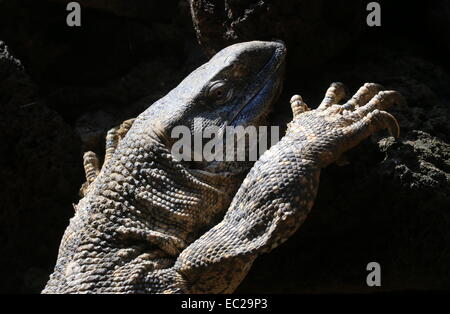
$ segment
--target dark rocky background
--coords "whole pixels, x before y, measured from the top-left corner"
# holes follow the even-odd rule
[[[430,1],[382,1],[382,28],[368,28],[365,23],[367,1],[357,0],[261,0],[193,1],[194,24],[191,19],[189,1],[103,0],[82,1],[82,28],[66,27],[65,0],[0,0],[0,292],[38,292],[42,289],[55,262],[60,238],[73,212],[71,204],[78,201],[78,189],[83,181],[82,152],[88,149],[102,153],[105,132],[117,123],[136,115],[175,86],[179,81],[216,51],[231,43],[254,39],[283,39],[288,47],[287,77],[284,91],[274,113],[274,121],[283,124],[290,119],[289,97],[294,93],[300,93],[309,105],[316,106],[332,81],[344,81],[352,92],[367,81],[373,81],[403,92],[409,104],[393,111],[403,129],[399,140],[380,135],[366,141],[347,155],[350,164],[344,167],[332,166],[323,171],[317,202],[310,216],[294,237],[271,253],[259,258],[237,292],[313,293],[336,292],[424,291],[450,289],[450,63],[450,3],[444,0]],[[382,288],[368,288],[365,283],[367,272],[364,267],[371,261],[380,262],[382,269]]]

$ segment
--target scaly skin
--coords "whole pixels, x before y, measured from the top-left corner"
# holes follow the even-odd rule
[[[336,104],[344,97],[344,89],[341,83],[334,83],[327,92],[325,99],[316,110],[310,110],[303,102],[300,96],[293,96],[291,102],[294,118],[282,140],[272,147],[256,162],[239,189],[222,221],[204,234],[181,253],[173,268],[176,273],[181,275],[189,284],[189,293],[232,293],[246,275],[256,257],[273,249],[290,237],[305,220],[314,203],[319,183],[319,178],[321,169],[338,160],[343,153],[377,131],[387,128],[392,136],[399,136],[399,127],[394,117],[384,111],[394,103],[403,101],[401,95],[393,91],[379,92],[381,87],[375,84],[365,84],[350,101],[343,105]]]
[[[245,276],[256,257],[278,246],[293,234],[304,221],[313,205],[318,188],[321,169],[338,160],[343,153],[377,131],[387,128],[392,136],[398,136],[399,128],[395,118],[385,111],[394,103],[402,101],[401,95],[393,91],[380,91],[381,87],[375,84],[366,84],[344,105],[337,104],[345,97],[343,84],[334,83],[317,109],[311,111],[303,102],[300,96],[294,96],[291,101],[294,118],[282,140],[268,150],[254,165],[241,185],[237,175],[242,170],[233,163],[214,165],[202,163],[204,171],[192,170],[184,164],[174,161],[168,150],[169,144],[164,132],[170,128],[161,124],[165,115],[143,114],[138,118],[94,180],[87,188],[87,194],[80,202],[61,243],[57,265],[44,293],[59,293],[228,293],[233,292]],[[247,116],[240,124],[259,124],[262,119]],[[213,176],[210,171],[214,168],[230,170],[226,173],[216,172]],[[274,100],[273,93],[269,93],[270,102]],[[186,120],[177,116],[177,122]],[[197,110],[194,114],[203,115]]]
[[[55,268],[43,292],[48,293],[120,293],[152,293],[185,291],[179,276],[163,275],[175,262],[180,253],[191,243],[222,218],[252,162],[208,162],[204,161],[178,162],[171,154],[171,147],[175,140],[171,138],[171,131],[177,126],[188,126],[193,134],[201,131],[193,119],[199,119],[203,129],[209,126],[216,126],[223,129],[227,126],[258,126],[263,124],[272,104],[280,93],[285,53],[283,43],[255,41],[233,45],[222,50],[209,61],[193,72],[171,92],[151,106],[135,120],[109,132],[107,139],[106,157],[102,169],[98,169],[98,160],[92,152],[84,154],[87,182],[81,189],[82,199],[75,207],[76,211],[62,239]]]

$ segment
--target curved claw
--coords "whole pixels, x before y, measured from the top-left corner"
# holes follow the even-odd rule
[[[362,111],[372,111],[376,109],[383,110],[390,109],[393,104],[404,105],[406,102],[405,98],[399,92],[391,90],[386,91],[382,91],[377,94],[369,103],[361,108]]]
[[[400,127],[396,118],[392,115],[385,111],[374,110],[374,114],[375,116],[380,119],[384,127],[388,130],[389,134],[395,138],[398,138],[400,135]]]

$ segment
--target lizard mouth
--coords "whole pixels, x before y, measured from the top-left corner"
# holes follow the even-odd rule
[[[284,44],[279,43],[270,59],[263,67],[256,76],[251,85],[246,90],[240,106],[234,111],[228,124],[233,126],[254,124],[257,121],[263,116],[267,115],[273,102],[276,100],[281,92],[282,86],[282,80],[284,68],[284,63],[286,51]]]

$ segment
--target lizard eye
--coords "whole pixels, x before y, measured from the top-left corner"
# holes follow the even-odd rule
[[[219,103],[223,103],[227,101],[232,97],[233,91],[232,89],[228,88],[227,88],[226,84],[222,81],[215,81],[209,86],[208,91],[208,96],[214,99],[215,102]]]

